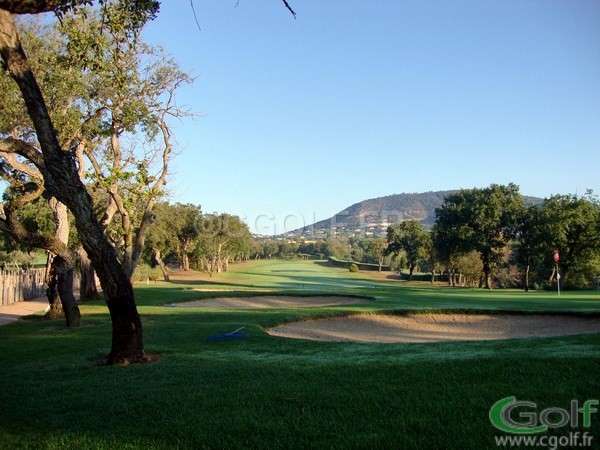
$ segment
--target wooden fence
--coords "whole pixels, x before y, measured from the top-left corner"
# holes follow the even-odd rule
[[[0,306],[28,300],[46,295],[45,272],[45,268],[36,268],[27,270],[15,269],[0,270]],[[79,273],[75,271],[73,283],[75,289],[79,289],[79,286],[81,278]]]
[[[45,268],[37,268],[26,270],[4,270],[0,271],[0,305],[6,305],[46,295],[45,274]]]

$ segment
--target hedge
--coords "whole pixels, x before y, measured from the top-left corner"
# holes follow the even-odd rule
[[[342,260],[332,257],[328,258],[329,263],[336,267],[340,267],[343,268],[348,269],[351,264],[356,264],[360,270],[375,271],[379,271],[379,265],[377,264],[366,263],[351,261]],[[390,265],[382,265],[382,271],[390,271]]]

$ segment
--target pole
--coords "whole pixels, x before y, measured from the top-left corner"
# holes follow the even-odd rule
[[[560,282],[559,265],[560,257],[558,248],[555,248],[554,253],[553,259],[554,259],[556,265],[557,283],[557,288],[558,296],[560,296]]]
[[[560,297],[560,278],[558,263],[556,264],[557,282],[557,288],[558,296]]]

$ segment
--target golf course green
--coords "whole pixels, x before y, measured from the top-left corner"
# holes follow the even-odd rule
[[[266,330],[283,323],[342,315],[397,314],[406,311],[476,313],[567,314],[600,317],[600,291],[557,292],[533,292],[453,288],[440,284],[400,281],[391,273],[352,272],[317,261],[262,260],[231,266],[229,272],[211,276],[197,273],[174,274],[173,281],[136,285],[136,299],[144,326],[146,353],[158,356],[155,363],[123,367],[102,365],[111,345],[111,321],[103,302],[81,303],[82,327],[66,330],[63,321],[44,321],[40,314],[0,328],[0,405],[0,449],[251,448],[427,448],[466,449],[497,448],[497,436],[507,436],[490,422],[490,408],[500,400],[511,396],[536,404],[538,413],[547,408],[569,409],[572,402],[600,398],[600,333],[504,340],[420,343],[386,343],[326,342],[270,336]],[[218,308],[181,308],[164,306],[207,298],[263,295],[363,297],[365,302],[322,307]],[[545,434],[559,438],[573,432],[589,433],[600,444],[600,413],[593,413],[591,424],[550,428]],[[209,339],[241,329],[246,336],[240,339]]]

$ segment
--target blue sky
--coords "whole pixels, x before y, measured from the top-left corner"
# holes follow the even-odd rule
[[[170,181],[171,201],[199,203],[205,212],[227,212],[241,215],[255,232],[266,234],[278,233],[323,219],[360,200],[397,193],[477,187],[515,182],[524,194],[544,197],[557,193],[584,193],[589,187],[600,193],[600,2],[596,0],[408,0],[335,1],[289,0],[298,15],[295,21],[279,0],[239,0],[193,0],[201,31],[197,27],[189,0],[163,0],[159,16],[146,30],[145,39],[163,45],[185,69],[197,76],[195,84],[180,91],[178,101],[202,116],[176,124],[175,129],[180,151]]]

